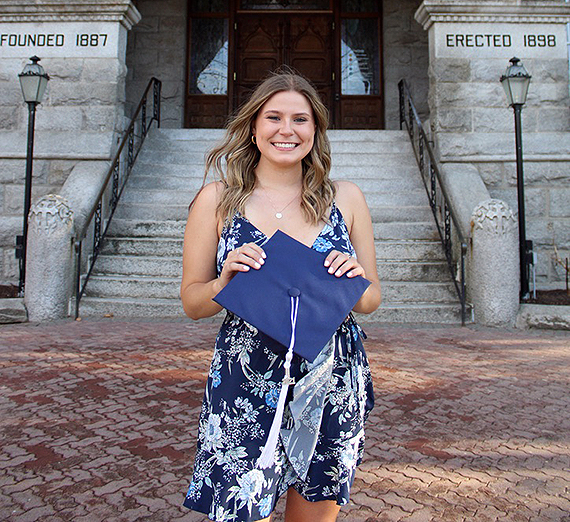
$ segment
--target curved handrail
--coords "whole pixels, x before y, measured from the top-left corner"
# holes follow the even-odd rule
[[[160,105],[161,83],[157,78],[153,77],[149,82],[131,120],[129,125],[125,131],[95,202],[82,228],[75,236],[76,263],[75,318],[79,316],[79,304],[82,297],[100,251],[116,208],[134,164],[150,128],[155,121],[160,128]],[[81,258],[83,242],[86,238],[93,223],[93,244],[85,276],[81,283],[82,262]],[[153,95],[152,116],[147,120],[147,100],[151,87]],[[122,157],[126,152],[126,158]],[[108,214],[103,215],[106,210]]]
[[[466,318],[465,258],[467,253],[467,243],[464,238],[458,219],[450,203],[450,199],[445,189],[436,159],[415,106],[406,80],[401,80],[399,84],[400,110],[400,129],[406,126],[429,200],[436,224],[445,252],[446,258],[461,305],[462,326],[466,324]],[[460,254],[459,283],[457,279],[457,270],[453,259],[452,224],[460,246]],[[425,173],[429,169],[429,176]]]

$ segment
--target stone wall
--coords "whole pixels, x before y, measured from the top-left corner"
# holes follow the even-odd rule
[[[161,126],[169,128],[179,128],[183,127],[186,60],[187,4],[186,0],[139,0],[134,3],[142,16],[142,21],[129,32],[127,50],[127,65],[128,69],[127,84],[127,114],[133,113],[151,77],[156,76],[162,83]]]
[[[386,129],[399,129],[399,110],[398,83],[403,77],[407,80],[410,86],[413,98],[423,121],[428,118],[428,89],[429,85],[428,74],[429,54],[427,33],[423,30],[421,25],[414,19],[414,14],[422,0],[383,0],[383,42],[385,113]]]
[[[537,284],[538,289],[562,288],[566,272],[555,261],[555,246],[562,258],[570,257],[570,127],[568,67],[565,21],[570,18],[570,5],[560,1],[527,2],[523,5],[513,2],[481,2],[457,1],[453,5],[448,2],[430,0],[418,13],[418,18],[429,31],[430,45],[430,123],[436,137],[439,157],[447,172],[472,170],[480,175],[492,196],[506,202],[517,212],[517,185],[513,110],[507,106],[506,97],[499,80],[514,55],[518,56],[532,76],[528,99],[523,111],[523,142],[525,182],[526,237],[533,242],[538,255]],[[481,47],[459,45],[455,35],[508,35],[507,45],[480,37]],[[551,45],[529,45],[528,35],[556,35]]]
[[[0,51],[0,203],[0,284],[17,284],[18,264],[15,258],[15,236],[22,234],[27,143],[28,109],[22,97],[18,76],[31,56],[37,54],[50,78],[43,101],[37,108],[36,115],[32,202],[48,193],[57,193],[74,167],[81,162],[93,160],[109,160],[116,144],[117,132],[124,128],[124,110],[126,69],[125,60],[127,29],[137,22],[137,14],[127,0],[104,0],[95,5],[82,1],[56,4],[39,0],[33,3],[13,0],[8,4],[0,5],[0,34],[39,34],[59,33],[65,35],[65,47],[1,46]],[[107,34],[104,48],[100,37],[98,46],[76,46],[78,33]]]

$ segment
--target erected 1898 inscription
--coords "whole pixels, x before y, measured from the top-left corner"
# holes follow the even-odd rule
[[[477,23],[450,23],[448,24],[438,24],[435,28],[435,40],[438,56],[477,58],[481,57],[502,58],[514,53],[522,58],[545,58],[549,59],[566,57],[567,51],[566,34],[565,27],[561,24],[511,24]]]
[[[490,47],[501,48],[513,46],[513,36],[510,34],[464,34],[466,33],[452,34],[446,34],[446,43],[447,47]],[[523,43],[523,47],[557,47],[557,34],[524,34],[522,39]]]

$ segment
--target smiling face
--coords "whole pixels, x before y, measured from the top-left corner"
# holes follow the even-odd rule
[[[261,154],[259,166],[266,162],[277,168],[288,168],[300,165],[302,160],[310,151],[313,146],[316,127],[312,107],[305,96],[295,91],[283,91],[275,94],[260,108],[252,130]]]

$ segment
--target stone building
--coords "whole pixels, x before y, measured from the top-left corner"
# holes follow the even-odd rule
[[[369,149],[370,143],[404,143],[399,152],[414,161],[407,135],[400,130],[398,81],[405,78],[433,148],[456,221],[467,242],[467,301],[481,321],[491,323],[497,304],[478,315],[501,289],[501,283],[490,283],[493,263],[519,259],[515,247],[493,259],[493,250],[502,248],[500,235],[487,246],[487,273],[475,270],[473,237],[478,215],[490,222],[514,223],[517,201],[513,114],[499,81],[513,55],[519,57],[532,75],[528,100],[523,112],[527,238],[534,242],[537,289],[562,288],[566,272],[557,260],[570,257],[570,150],[569,73],[567,25],[570,20],[570,5],[561,0],[364,0],[78,0],[71,2],[4,0],[0,5],[0,200],[0,284],[17,284],[19,267],[14,255],[15,236],[21,234],[26,150],[27,114],[17,76],[32,55],[38,55],[50,78],[45,98],[37,113],[33,192],[34,202],[48,194],[61,194],[76,225],[91,205],[133,113],[151,77],[162,81],[161,130],[150,133],[151,146],[144,145],[133,175],[144,178],[119,203],[118,220],[127,218],[129,206],[145,207],[151,186],[158,192],[175,183],[166,179],[178,161],[171,159],[183,139],[207,145],[221,135],[212,129],[220,128],[261,77],[284,63],[310,76],[330,110],[333,147],[339,154],[335,173],[341,175],[342,165],[357,167],[361,159],[372,174],[363,176],[363,186],[377,222],[377,239],[401,243],[377,244],[382,266],[389,275],[391,260],[416,261],[405,242],[415,241],[415,250],[433,236],[414,238],[410,226],[397,228],[392,222],[407,222],[394,216],[408,211],[385,199],[407,176],[420,176],[417,166],[398,175],[398,162],[390,163],[391,174],[380,174],[375,186],[373,168],[390,155],[390,145],[375,159]],[[31,277],[58,286],[45,273],[57,272],[60,263],[30,246]],[[70,302],[73,266],[61,276],[71,286],[54,291],[53,300]],[[411,299],[399,296],[401,282],[395,278],[385,297],[389,305],[392,290],[395,308]],[[161,208],[130,216],[131,221],[159,219],[164,212],[164,201]],[[163,216],[167,222],[184,222],[183,201],[177,201],[179,214]],[[407,314],[378,316],[387,320],[414,320],[414,309]],[[105,279],[110,274],[103,271],[95,295],[105,300]],[[169,274],[150,273],[146,276],[176,280],[177,260]],[[432,266],[408,270],[410,280],[431,270]],[[432,304],[429,287],[417,308]],[[156,295],[155,309],[174,293]],[[358,159],[350,158],[350,142],[365,141],[353,149]],[[433,262],[434,251],[424,249],[424,262]],[[167,238],[180,240],[178,224]],[[154,164],[159,180],[147,180]],[[53,301],[42,302],[40,309],[53,309]],[[144,298],[133,292],[130,303]],[[93,305],[93,313],[103,313],[104,308]],[[201,177],[198,160],[193,177]],[[489,197],[503,203],[489,206]],[[381,254],[392,248],[401,254]],[[142,311],[134,305],[123,310]],[[490,285],[489,293],[478,291]],[[186,154],[199,154],[190,148]]]

